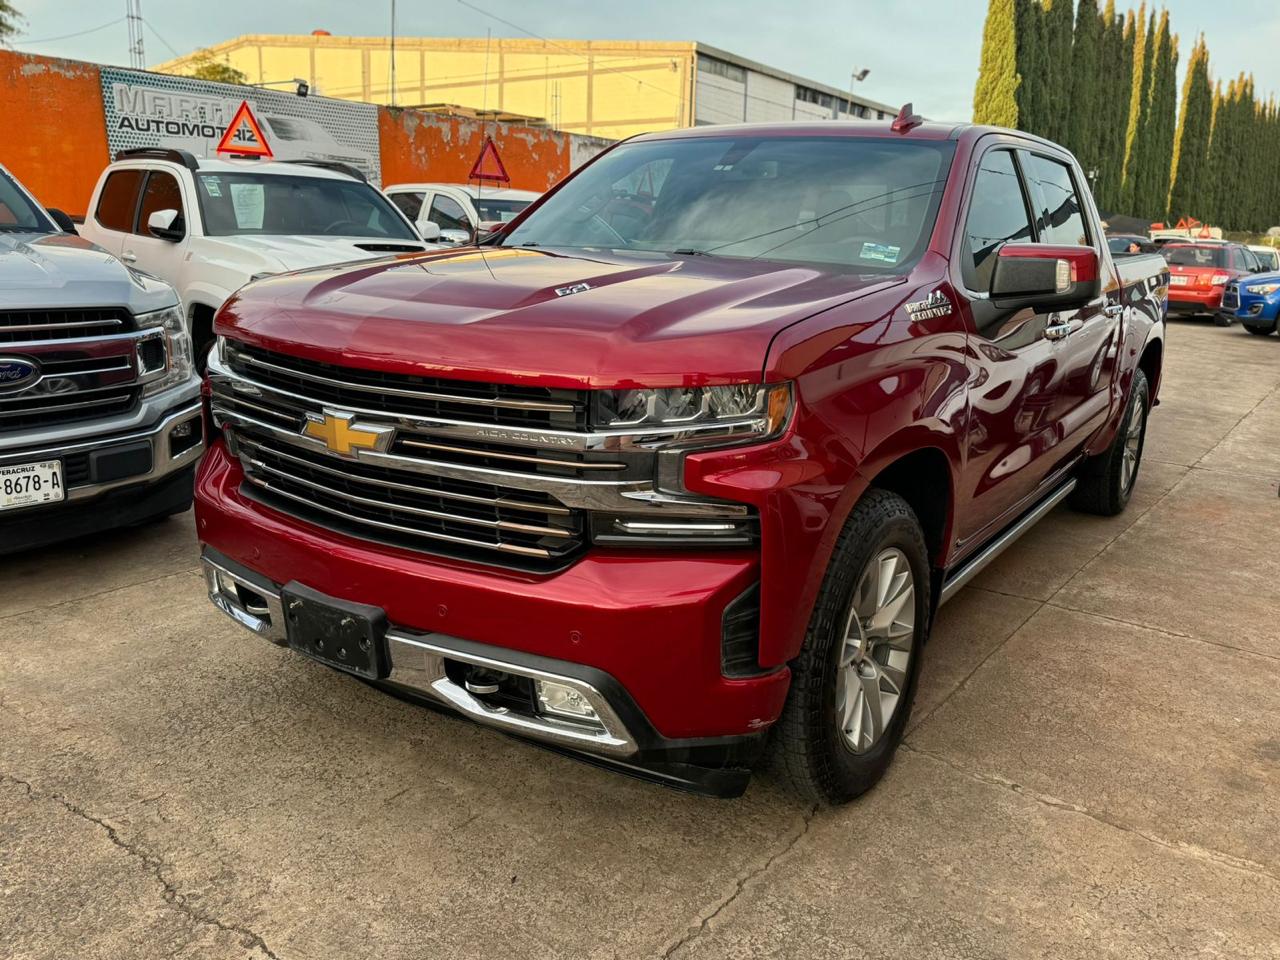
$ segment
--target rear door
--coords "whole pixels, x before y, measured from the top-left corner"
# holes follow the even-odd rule
[[[1032,154],[1007,142],[990,147],[979,160],[957,253],[958,283],[967,292],[970,348],[966,460],[959,502],[969,505],[957,519],[958,557],[968,553],[1030,506],[1107,413],[1107,373],[1115,362],[1104,347],[1111,320],[1103,315],[1104,299],[1119,291],[1114,277],[1103,278],[1112,291],[1081,310],[1063,313],[1025,309],[1011,312],[995,306],[987,296],[997,251],[1006,243],[1042,242],[1099,245],[1102,238],[1090,236],[1074,179],[1061,160]]]
[[[99,193],[96,205],[87,218],[86,237],[116,256],[121,256],[124,242],[133,229],[142,186],[146,176],[146,170],[135,168],[124,168],[110,171]]]

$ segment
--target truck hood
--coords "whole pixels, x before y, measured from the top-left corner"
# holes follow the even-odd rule
[[[408,240],[398,241],[366,237],[241,235],[230,237],[207,237],[203,239],[201,255],[215,262],[238,265],[250,273],[302,270],[320,266],[381,258],[407,249],[424,250],[432,248],[421,241]]]
[[[105,250],[78,236],[56,232],[52,234],[0,234],[0,308],[9,310],[123,306],[136,313],[165,308],[177,302],[177,296],[167,284],[129,268]]]
[[[834,306],[903,282],[900,276],[839,274],[797,265],[713,257],[571,256],[538,249],[470,249],[270,278],[243,289],[221,311],[216,331],[266,347],[325,362],[370,367],[393,372],[575,388],[685,385],[759,381],[772,336],[788,325]]]

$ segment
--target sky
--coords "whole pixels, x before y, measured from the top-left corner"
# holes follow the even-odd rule
[[[987,0],[844,0],[819,5],[753,0],[397,0],[397,26],[399,35],[458,37],[538,36],[554,39],[694,40],[845,90],[855,67],[871,70],[857,90],[863,96],[895,106],[910,101],[918,112],[934,120],[969,120]],[[321,27],[336,35],[385,35],[390,32],[390,0],[142,0],[148,65],[246,33],[306,33]],[[1254,72],[1259,93],[1280,92],[1280,5],[1273,0],[1166,0],[1174,31],[1180,35],[1180,74],[1196,34],[1206,34],[1214,76],[1228,78],[1242,71]],[[23,34],[11,43],[18,50],[112,64],[128,64],[125,0],[12,0],[25,19]]]

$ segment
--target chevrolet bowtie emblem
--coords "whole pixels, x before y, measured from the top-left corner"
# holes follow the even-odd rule
[[[394,428],[374,425],[356,423],[354,414],[340,411],[325,410],[323,415],[308,413],[302,431],[303,435],[322,442],[332,452],[344,457],[355,458],[360,450],[384,452],[390,447],[394,434]]]

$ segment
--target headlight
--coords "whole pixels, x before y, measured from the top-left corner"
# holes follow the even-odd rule
[[[1266,283],[1262,284],[1250,285],[1245,288],[1248,293],[1257,295],[1268,296],[1280,289],[1280,283]]]
[[[654,444],[717,441],[728,438],[750,442],[778,435],[784,428],[791,409],[791,390],[789,384],[766,385],[749,384],[678,388],[643,388],[598,392],[595,422],[600,428],[652,437]]]
[[[138,379],[144,384],[144,396],[150,396],[183,382],[191,376],[193,371],[193,351],[183,312],[180,306],[176,305],[167,309],[139,315],[134,319],[143,332],[137,342]]]

